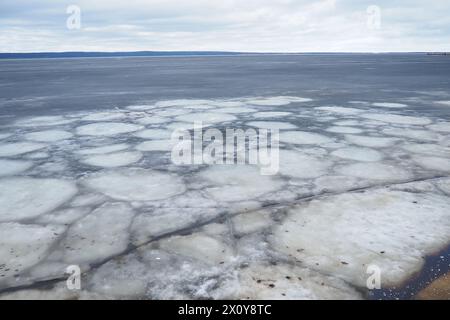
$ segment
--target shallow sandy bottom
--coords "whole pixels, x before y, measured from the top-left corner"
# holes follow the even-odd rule
[[[43,298],[256,299],[365,299],[368,293],[367,280],[373,267],[379,268],[382,288],[401,286],[423,268],[426,257],[446,248],[450,241],[450,125],[446,120],[412,113],[403,103],[378,101],[358,107],[318,105],[306,97],[252,97],[224,100],[183,100],[163,101],[107,111],[29,118],[24,118],[0,130],[0,281],[0,298]],[[194,120],[203,120],[205,127],[254,129],[263,128],[280,129],[280,169],[277,175],[262,175],[259,167],[252,165],[175,165],[170,161],[171,133],[177,128],[192,128]],[[66,267],[77,264],[83,270],[82,291],[71,292],[65,288]]]

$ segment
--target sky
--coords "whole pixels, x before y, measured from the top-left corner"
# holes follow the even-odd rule
[[[400,52],[423,51],[450,51],[450,0],[313,0],[100,0],[0,0],[0,52],[51,52],[74,51],[231,51],[250,52]]]

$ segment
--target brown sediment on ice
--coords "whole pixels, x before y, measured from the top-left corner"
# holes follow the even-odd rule
[[[422,300],[450,300],[450,272],[437,279],[425,288],[420,291],[415,297],[415,299]]]

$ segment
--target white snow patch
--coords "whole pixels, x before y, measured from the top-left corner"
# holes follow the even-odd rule
[[[48,179],[18,178],[9,178],[0,180],[0,221],[15,221],[32,218],[55,209],[69,200],[77,193],[77,188],[72,182],[64,180]]]
[[[143,126],[132,124],[127,123],[109,122],[102,122],[100,123],[94,123],[77,127],[76,131],[78,135],[101,136],[111,136],[137,131],[143,129]]]
[[[127,201],[147,201],[165,199],[183,193],[186,189],[182,179],[176,175],[150,170],[134,168],[118,170],[112,172],[101,172],[93,175],[84,180],[84,184],[91,188],[115,199]]]

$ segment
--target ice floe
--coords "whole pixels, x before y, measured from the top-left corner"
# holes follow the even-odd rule
[[[47,146],[46,144],[30,142],[16,142],[18,143],[14,143],[0,144],[0,157],[6,157],[19,155],[31,152],[45,148]]]
[[[338,168],[337,171],[340,174],[360,178],[377,180],[388,181],[399,181],[406,180],[411,178],[411,173],[408,171],[399,167],[387,164],[379,163],[374,163],[371,162],[367,163],[357,163],[343,166]]]
[[[247,123],[247,125],[259,128],[272,130],[275,129],[281,130],[286,129],[294,129],[297,127],[296,126],[290,123],[286,122],[266,121],[252,121]]]
[[[113,255],[117,254],[125,250],[128,245],[128,234],[127,230],[132,220],[134,213],[131,208],[124,204],[120,203],[106,203],[70,227],[64,240],[60,246],[70,250],[64,250],[64,260],[68,263],[77,263],[77,264],[98,262]]]
[[[400,124],[415,125],[427,125],[433,122],[429,119],[425,117],[421,117],[409,116],[393,114],[377,114],[368,113],[366,114],[359,115],[362,117],[367,119],[385,122],[390,123]]]
[[[14,175],[22,172],[25,171],[31,167],[32,167],[33,163],[29,161],[13,160],[6,160],[0,159],[0,176]]]
[[[450,172],[450,157],[444,158],[428,156],[416,156],[412,159],[421,166],[427,169],[439,171]]]
[[[331,106],[326,106],[328,107],[319,107],[313,108],[316,110],[323,111],[340,114],[345,115],[353,115],[358,114],[364,111],[365,110],[360,109],[347,107]]]
[[[390,108],[404,108],[408,106],[405,104],[399,103],[383,102],[379,102],[377,103],[373,103],[372,105],[377,107]]]
[[[93,113],[86,116],[81,119],[81,120],[86,121],[108,121],[122,119],[126,117],[125,113],[119,112],[96,112],[98,113]]]
[[[327,170],[332,166],[332,162],[327,160],[307,155],[300,152],[288,150],[280,150],[279,160],[280,162],[280,173],[290,177],[307,179],[308,178],[314,178],[318,177],[327,173]]]
[[[75,119],[69,119],[62,116],[38,116],[40,117],[35,117],[18,120],[15,124],[18,126],[30,127],[47,126],[52,126],[69,124],[77,120]]]
[[[218,201],[241,201],[259,197],[267,193],[275,191],[279,189],[283,186],[283,182],[279,179],[275,177],[261,175],[259,170],[257,167],[248,165],[223,165],[219,166],[213,166],[203,171],[199,175],[199,177],[209,182],[212,185],[204,190]]]
[[[89,165],[94,166],[108,168],[119,167],[129,165],[137,162],[141,159],[143,155],[139,152],[118,152],[116,153],[112,153],[96,155],[89,156],[85,158],[82,162]]]
[[[441,132],[449,133],[450,131],[450,122],[440,122],[442,123],[432,124],[434,125],[429,125],[428,128],[434,131]]]
[[[49,179],[17,178],[0,179],[0,221],[17,221],[32,218],[57,208],[73,197],[78,191],[74,183],[65,180]]]
[[[48,130],[46,131],[32,132],[25,135],[25,139],[35,141],[42,142],[53,142],[68,139],[74,136],[73,135],[73,134],[69,132],[60,130]]]
[[[143,126],[133,124],[116,122],[103,122],[99,123],[94,123],[77,127],[76,131],[78,135],[101,136],[111,136],[137,131],[143,129]]]
[[[133,134],[134,136],[145,139],[154,139],[156,140],[167,139],[171,137],[172,133],[171,131],[162,129],[149,129],[141,131],[140,131]]]
[[[252,117],[261,118],[272,118],[289,116],[293,113],[289,112],[278,112],[274,111],[270,112],[271,111],[267,111],[265,112],[257,112],[252,114]]]
[[[146,141],[141,143],[136,146],[136,149],[140,151],[171,151],[173,147],[173,144],[171,140],[154,140],[150,141]]]
[[[130,146],[126,144],[115,144],[113,145],[109,145],[98,147],[90,148],[86,148],[78,150],[76,152],[82,155],[87,155],[104,154],[121,151],[126,149]]]
[[[367,148],[351,147],[346,147],[348,148],[343,148],[333,151],[331,154],[340,158],[354,160],[358,161],[371,162],[379,161],[383,159],[383,155],[379,152],[375,150]]]
[[[367,270],[370,265],[378,267],[382,275],[383,286],[398,285],[418,271],[424,262],[424,256],[434,253],[447,242],[450,229],[450,203],[446,197],[430,194],[421,194],[384,190],[375,190],[362,193],[349,193],[318,200],[290,209],[288,216],[280,226],[275,228],[275,233],[272,241],[275,248],[300,260],[303,265],[326,274],[332,274],[360,287],[365,287],[368,276]],[[331,225],[327,229],[324,225]]]
[[[307,145],[324,144],[333,142],[333,140],[327,136],[316,133],[300,131],[287,131],[285,132],[281,132],[279,136],[280,141],[285,143],[301,145]]]
[[[326,131],[329,132],[335,133],[354,134],[358,134],[363,132],[363,130],[359,129],[360,128],[341,126],[332,126],[334,127],[327,128]]]
[[[106,195],[117,200],[130,201],[148,201],[168,198],[183,193],[186,189],[182,179],[174,174],[165,173],[153,170],[149,170],[134,168],[118,170],[111,172],[101,172],[88,177],[83,181],[85,185]]]
[[[61,235],[65,228],[60,226],[43,226],[27,224],[11,223],[1,223],[0,226],[0,285],[9,280],[12,284],[16,280],[10,279],[15,276],[19,276],[25,270],[37,264],[44,259],[50,248]]]
[[[205,113],[192,113],[184,115],[177,116],[175,120],[182,121],[192,123],[196,122],[215,123],[227,122],[230,121],[238,119],[233,115],[222,113],[203,112]]]
[[[380,137],[370,136],[350,135],[346,135],[345,137],[347,141],[353,144],[354,144],[371,148],[381,148],[393,146],[398,140],[399,139],[388,137]]]

